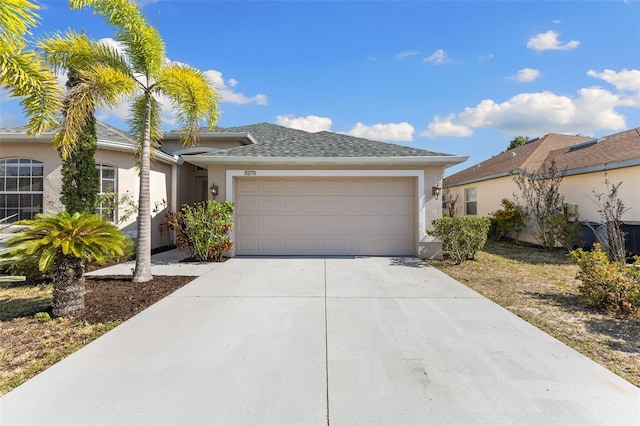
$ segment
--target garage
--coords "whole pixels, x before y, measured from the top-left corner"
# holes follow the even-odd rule
[[[416,245],[416,179],[405,177],[239,177],[234,179],[235,221],[235,249],[237,255],[415,255]]]

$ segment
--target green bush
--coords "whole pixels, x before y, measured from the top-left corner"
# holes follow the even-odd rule
[[[640,311],[640,257],[636,257],[635,262],[631,265],[625,265],[618,262],[610,262],[606,253],[602,250],[600,245],[596,243],[592,251],[586,251],[579,249],[570,252],[569,257],[581,268],[576,278],[582,281],[580,292],[585,301],[590,305],[602,311],[627,314],[632,314]]]
[[[443,217],[432,222],[434,227],[433,231],[428,231],[428,234],[440,238],[443,242],[443,250],[447,254],[458,264],[466,260],[474,259],[477,251],[483,248],[487,240],[488,231],[490,226],[490,220],[487,218],[465,217]]]
[[[552,213],[544,216],[539,239],[548,242],[551,246],[546,248],[561,246],[568,250],[571,250],[579,244],[579,240],[581,235],[580,230],[580,225],[578,221],[570,222],[568,220],[568,216],[563,213]]]
[[[525,214],[522,207],[511,201],[505,198],[500,201],[503,208],[492,213],[491,213],[489,218],[491,222],[489,232],[489,236],[493,239],[497,241],[504,237],[511,236],[516,242],[525,225],[524,220]]]
[[[44,278],[46,274],[39,270],[39,258],[36,256],[25,256],[13,258],[8,261],[3,261],[3,263],[0,267],[1,270],[8,275],[15,276],[25,276],[27,281],[36,281]]]
[[[167,214],[167,223],[176,233],[176,246],[180,249],[188,249],[195,260],[202,261],[220,261],[225,251],[231,250],[232,244],[228,234],[233,224],[231,217],[233,213],[233,204],[227,201],[220,203],[213,201],[205,201],[191,205],[184,205],[180,212]]]

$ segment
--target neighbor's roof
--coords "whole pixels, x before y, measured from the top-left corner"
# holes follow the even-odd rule
[[[538,171],[546,161],[555,160],[559,170],[567,170],[567,174],[573,174],[632,165],[629,161],[640,160],[640,130],[636,128],[599,139],[585,137],[556,134],[550,134],[519,147],[509,150],[445,178],[444,186],[453,186],[488,180],[524,171],[533,172]]]
[[[366,139],[325,131],[314,133],[285,127],[269,123],[262,123],[252,125],[224,128],[216,128],[213,132],[246,132],[252,135],[257,143],[253,145],[242,146],[207,154],[207,156],[230,157],[374,157],[417,157],[450,156],[446,154]]]

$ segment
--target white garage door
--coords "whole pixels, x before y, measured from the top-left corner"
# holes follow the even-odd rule
[[[234,181],[236,201],[235,230],[236,255],[415,255],[416,226],[415,189],[414,179],[408,178],[238,178]]]

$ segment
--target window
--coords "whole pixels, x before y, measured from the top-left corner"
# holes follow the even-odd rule
[[[102,198],[102,201],[96,210],[106,220],[115,223],[117,218],[117,188],[116,169],[111,166],[101,164],[97,164],[97,168],[99,172],[100,186],[99,194]]]
[[[43,163],[39,161],[28,159],[2,159],[0,162],[0,218],[4,223],[8,223],[26,219],[33,219],[36,214],[43,212]]]
[[[465,215],[477,215],[477,187],[471,188],[465,188]]]

